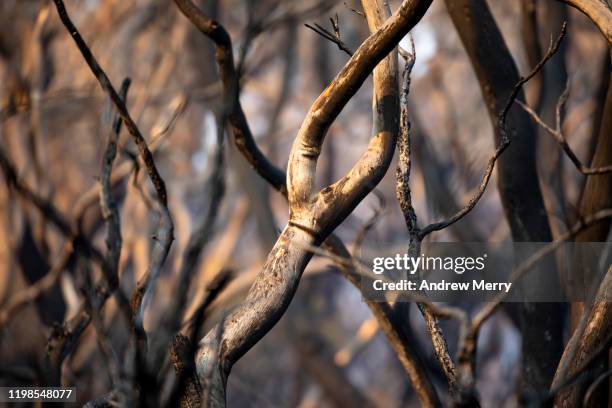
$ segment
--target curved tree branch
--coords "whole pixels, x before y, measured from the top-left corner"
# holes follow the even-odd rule
[[[388,109],[381,109],[393,95],[388,93],[377,94],[377,123],[375,127],[375,135],[368,150],[356,165],[355,170],[364,169],[362,173],[349,173],[350,177],[324,190],[311,200],[294,200],[291,193],[293,183],[300,184],[300,180],[292,180],[291,169],[287,178],[291,214],[289,224],[279,238],[251,289],[244,304],[224,320],[221,339],[217,339],[217,329],[212,329],[202,342],[197,359],[198,374],[203,381],[207,380],[207,372],[213,367],[212,376],[207,384],[210,393],[209,400],[213,406],[222,406],[225,402],[225,384],[232,365],[278,321],[289,304],[304,269],[313,254],[303,246],[322,244],[325,239],[382,177],[388,166],[394,149],[396,133],[388,119],[394,120],[397,127],[397,119],[383,114]],[[397,43],[401,38],[422,16],[431,1],[405,1],[396,14],[361,46],[339,75],[317,101],[304,123],[297,139],[313,136],[322,123],[313,112],[319,109],[333,113],[328,118],[329,125],[378,63]],[[175,0],[180,9],[204,33],[210,36],[217,44],[217,60],[220,65],[231,65],[224,58],[232,57],[228,48],[229,38],[218,24],[207,18],[189,1]],[[295,143],[288,168],[297,169],[295,162],[302,156],[294,152],[301,149]],[[243,131],[249,128],[242,113],[243,128],[236,130],[240,136],[250,136]],[[276,175],[264,171],[266,179],[278,185]],[[232,78],[222,78],[225,84],[232,84]],[[390,75],[382,73],[377,82]],[[385,89],[375,84],[375,89]],[[231,95],[235,98],[235,86]],[[337,211],[331,211],[330,207],[336,207]],[[228,67],[227,74],[233,73]],[[324,135],[320,133],[320,143]]]
[[[605,0],[560,0],[580,11],[592,20],[592,21],[599,29],[607,41],[609,45],[612,45],[612,11]]]
[[[392,308],[387,303],[366,301],[368,306],[379,323],[382,331],[386,336],[410,379],[413,387],[421,402],[425,406],[440,406],[440,402],[435,389],[428,376],[426,370],[413,347],[414,339],[404,330],[402,322],[395,318]],[[245,117],[240,106],[240,100],[236,98],[231,108],[240,111],[229,116],[234,142],[241,152],[258,173],[287,198],[286,177],[284,172],[270,164],[258,148],[253,138]],[[226,94],[230,92],[233,82],[229,76],[234,72],[232,59],[224,56],[231,48],[228,41],[229,37],[221,36],[214,33],[223,30],[219,23],[214,22],[189,2],[184,0],[175,0],[182,12],[206,35],[217,44],[217,61],[220,71],[227,74],[223,83]],[[358,274],[353,270],[350,263],[338,262],[338,259],[348,258],[350,254],[341,240],[332,234],[324,243],[325,247],[335,254],[336,263],[341,273],[361,292],[361,281]],[[224,54],[223,58],[219,58],[219,54]],[[383,15],[387,15],[386,9]]]
[[[379,61],[392,50],[401,39],[421,18],[431,3],[429,0],[406,0],[378,31],[363,42],[336,77],[314,102],[302,124],[292,147],[288,165],[287,182],[291,212],[309,204],[313,198],[314,180],[316,165],[327,130],[349,100],[356,92]],[[362,184],[352,184],[356,174],[351,172],[331,188],[335,191],[346,193],[350,192],[355,198],[364,193],[357,187]],[[340,200],[336,203],[341,207],[343,213],[352,211],[349,204]],[[322,199],[329,196],[330,190],[325,188],[316,199]],[[365,163],[368,159],[366,154],[359,163]],[[380,137],[390,129],[381,129]],[[370,147],[376,149],[379,142]],[[358,170],[357,166],[352,170]]]
[[[259,174],[275,188],[286,196],[285,173],[268,161],[255,142],[254,138],[239,100],[238,78],[233,58],[231,38],[223,26],[206,15],[190,0],[173,0],[180,10],[200,31],[214,42],[216,46],[216,52],[215,56],[224,90],[224,106],[228,107],[227,118],[231,132],[234,138],[234,142],[240,151]]]

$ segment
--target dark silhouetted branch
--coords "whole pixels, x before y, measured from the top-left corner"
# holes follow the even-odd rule
[[[142,321],[144,312],[143,299],[155,283],[168,254],[173,240],[173,222],[168,208],[166,186],[156,167],[153,157],[142,134],[131,117],[124,103],[101,67],[69,17],[62,0],[54,0],[58,14],[63,24],[70,34],[86,62],[102,88],[108,94],[138,149],[149,177],[155,189],[159,204],[160,224],[156,239],[158,247],[152,256],[148,270],[137,286],[132,297],[132,309],[133,319],[137,336],[142,339],[145,331],[142,327]]]
[[[526,104],[520,101],[516,101],[533,119],[533,120],[556,140],[572,163],[581,174],[586,175],[592,175],[603,174],[612,172],[612,164],[610,165],[595,167],[589,167],[583,164],[568,144],[563,134],[561,122],[562,122],[561,113],[562,109],[566,102],[569,92],[569,80],[565,89],[565,90],[559,99],[556,111],[556,124],[554,129],[544,122],[534,110]]]
[[[506,124],[508,112],[519,95],[523,85],[536,75],[543,67],[546,62],[557,52],[566,32],[566,25],[564,24],[560,33],[555,42],[551,42],[546,54],[531,71],[527,76],[521,77],[515,85],[510,95],[506,104],[500,113],[497,122],[498,127],[501,135],[501,139],[495,151],[489,160],[479,186],[468,203],[459,211],[447,220],[431,224],[425,227],[420,231],[419,236],[422,239],[432,232],[441,230],[451,225],[460,220],[474,208],[486,190],[489,181],[492,175],[496,162],[511,142],[511,138],[509,137]]]
[[[247,160],[262,177],[286,196],[285,173],[268,161],[255,142],[254,138],[239,100],[238,79],[233,59],[232,44],[231,38],[222,25],[207,16],[190,0],[174,0],[181,11],[192,23],[198,29],[215,43],[217,50],[215,55],[224,91],[224,105],[228,111],[228,120],[235,144]]]
[[[305,26],[321,36],[326,39],[337,45],[339,49],[347,54],[347,55],[352,56],[353,52],[342,40],[340,35],[338,19],[338,15],[336,13],[334,18],[330,18],[334,33],[332,33],[320,25],[314,22],[314,26],[306,23]]]

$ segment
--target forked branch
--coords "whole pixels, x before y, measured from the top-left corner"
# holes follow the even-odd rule
[[[533,120],[556,140],[572,163],[581,174],[586,175],[593,175],[611,173],[612,171],[612,164],[604,166],[592,167],[584,165],[571,148],[566,140],[562,130],[562,110],[568,98],[569,92],[569,80],[565,89],[558,101],[556,112],[556,124],[554,129],[550,126],[530,107],[525,103],[521,101],[516,101],[532,118]]]
[[[520,78],[513,88],[505,105],[501,111],[498,118],[498,127],[500,131],[501,139],[495,151],[489,159],[480,183],[472,197],[466,205],[451,217],[446,220],[434,223],[427,226],[420,230],[420,237],[421,239],[433,232],[441,230],[455,223],[471,212],[484,194],[489,181],[493,173],[496,162],[509,145],[511,141],[507,130],[506,119],[512,105],[516,100],[523,85],[536,75],[543,67],[546,63],[558,50],[562,40],[565,36],[567,23],[564,23],[558,36],[554,42],[552,40],[545,55],[531,71],[528,75]]]
[[[421,17],[429,5],[430,1],[404,1],[398,12],[360,47],[339,75],[317,101],[304,122],[292,149],[287,180],[290,208],[290,222],[279,238],[251,289],[245,302],[224,320],[221,338],[217,337],[215,328],[203,339],[197,360],[198,374],[210,392],[209,400],[215,407],[225,404],[225,384],[232,365],[275,324],[285,311],[294,293],[302,273],[312,254],[302,248],[307,244],[320,245],[334,229],[375,185],[385,173],[393,153],[397,131],[393,130],[393,120],[397,129],[397,78],[390,65],[383,65],[375,77],[375,117],[374,136],[368,150],[344,179],[314,196],[291,195],[294,191],[302,190],[302,176],[292,177],[291,169],[298,170],[303,145],[300,141],[313,142],[316,134],[321,144],[324,135],[320,127],[329,125],[373,69]],[[217,60],[220,66],[227,96],[234,90],[235,79],[224,74],[232,75],[232,68],[229,36],[218,35],[222,28],[204,15],[189,1],[175,0],[180,9],[203,32],[211,37],[217,44]],[[241,109],[233,122],[230,113],[230,125],[239,124],[239,129],[231,129],[235,135],[249,129]],[[278,179],[263,166],[265,177],[277,184]],[[316,164],[317,154],[310,157],[310,164]],[[232,103],[237,103],[237,94],[231,93]],[[211,367],[215,367],[209,381],[207,373]],[[383,84],[394,84],[392,93],[387,92],[389,86]],[[397,64],[397,60],[390,58],[386,64]],[[247,157],[253,153],[252,149],[245,149]],[[327,112],[324,116],[317,114],[320,110]]]
[[[63,24],[72,37],[86,62],[102,88],[109,96],[137,147],[149,177],[155,189],[159,205],[160,225],[156,240],[159,245],[153,255],[146,273],[137,286],[132,299],[132,310],[136,333],[141,337],[143,336],[142,321],[144,310],[142,303],[144,297],[154,283],[169,252],[173,239],[173,222],[168,208],[166,186],[157,168],[152,155],[142,134],[130,115],[125,104],[117,93],[110,80],[95,58],[90,49],[71,20],[62,0],[54,0],[58,14]]]
[[[340,50],[351,56],[353,55],[353,51],[343,42],[340,35],[338,19],[337,13],[334,18],[330,18],[334,33],[332,33],[328,30],[320,25],[314,22],[314,26],[306,23],[305,26],[321,36],[326,39],[337,45]]]

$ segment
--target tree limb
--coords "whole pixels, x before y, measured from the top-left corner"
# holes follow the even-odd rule
[[[560,0],[580,11],[592,20],[593,23],[597,26],[607,41],[609,46],[612,45],[612,12],[609,6],[605,0]]]
[[[325,190],[314,200],[292,199],[293,183],[301,184],[299,180],[293,180],[290,171],[287,179],[290,207],[290,222],[281,235],[247,296],[246,302],[224,320],[219,360],[210,383],[210,401],[213,406],[222,406],[225,402],[225,382],[233,364],[276,323],[288,305],[294,293],[301,274],[312,254],[295,244],[301,242],[319,245],[373,187],[383,175],[392,155],[396,137],[388,126],[378,130],[367,151],[356,165],[356,171],[369,169],[360,173],[349,173],[350,177]],[[336,115],[368,75],[370,70],[391,50],[407,30],[418,21],[430,3],[405,1],[395,15],[355,53],[353,58],[324,94],[336,101],[334,106],[323,102],[323,109],[336,110]],[[229,44],[229,37],[220,33],[218,24],[204,18],[191,2],[176,0],[180,8],[204,33],[208,33],[216,43]],[[217,342],[214,328],[202,341],[198,359],[198,373],[203,379],[208,368],[216,359]],[[321,96],[310,111],[297,138],[299,141],[305,134],[314,135],[308,128],[317,128],[321,123],[313,119],[313,113],[325,98]],[[290,160],[289,169],[296,168],[295,161],[301,156],[294,151],[301,150],[296,141]],[[378,109],[383,113],[382,104],[390,96],[377,94]],[[340,208],[332,218],[331,207]],[[332,196],[335,203],[324,202]],[[335,97],[336,93],[340,95],[340,100]],[[329,124],[335,118],[329,117]],[[266,310],[262,316],[259,310]]]

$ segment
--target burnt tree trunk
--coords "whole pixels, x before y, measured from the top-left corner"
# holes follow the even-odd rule
[[[507,122],[511,143],[499,160],[498,175],[498,187],[514,242],[547,242],[551,240],[551,233],[538,180],[535,145],[537,132],[529,117],[521,108],[515,105],[509,110]],[[501,134],[497,125],[499,116],[519,78],[518,70],[485,0],[446,0],[446,5],[454,25],[467,52],[478,79],[494,130],[495,140],[499,144]],[[522,396],[528,396],[541,393],[548,389],[552,381],[557,363],[563,350],[563,316],[565,312],[562,304],[524,302],[520,308],[523,338],[522,351]],[[552,284],[534,280],[533,285]],[[524,101],[524,96],[522,91],[517,98]]]

